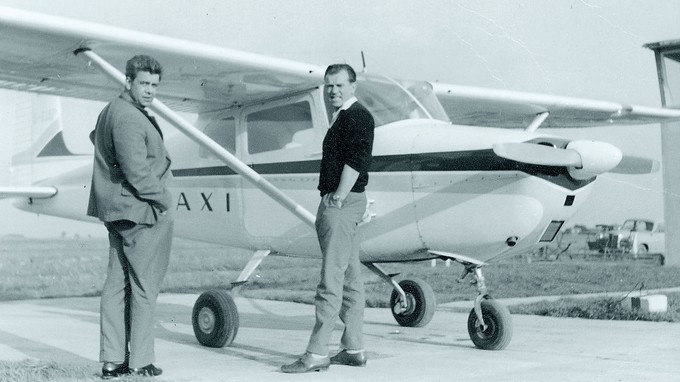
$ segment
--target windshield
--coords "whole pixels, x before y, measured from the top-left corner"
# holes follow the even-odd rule
[[[627,220],[622,224],[621,229],[624,230],[633,230],[635,227],[635,221],[633,220]]]
[[[357,79],[357,89],[355,94],[358,100],[370,111],[374,118],[376,127],[401,120],[410,119],[434,119],[451,122],[432,90],[432,86],[428,82],[406,81],[396,81],[386,77],[362,74]]]

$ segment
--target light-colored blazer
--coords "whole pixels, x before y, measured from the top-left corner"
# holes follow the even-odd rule
[[[149,119],[141,107],[134,102],[128,93],[124,92],[121,96],[110,103],[100,113],[95,130],[89,135],[95,147],[93,173],[87,215],[97,217],[104,222],[127,220],[142,224],[155,224],[158,212],[170,210],[173,201],[167,185],[172,176],[170,169],[171,161],[162,139],[162,134]]]

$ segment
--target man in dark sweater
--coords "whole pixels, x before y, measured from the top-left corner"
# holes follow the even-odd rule
[[[316,322],[305,354],[293,363],[282,367],[282,372],[293,373],[326,370],[331,363],[352,366],[364,366],[366,362],[362,333],[365,298],[359,258],[359,240],[357,228],[365,213],[367,202],[364,190],[368,182],[368,170],[371,164],[374,133],[374,121],[369,111],[357,101],[354,95],[356,88],[356,74],[350,65],[336,64],[328,67],[325,74],[325,89],[329,102],[335,109],[330,127],[323,142],[323,151],[318,188],[322,198],[316,217],[316,229],[323,257],[320,282],[315,296]],[[328,358],[328,343],[338,315],[345,325],[340,345],[341,351],[332,357]]]

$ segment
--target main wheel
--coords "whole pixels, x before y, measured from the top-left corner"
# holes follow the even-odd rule
[[[421,327],[427,325],[432,318],[436,308],[436,299],[433,290],[424,280],[417,279],[411,280],[404,280],[398,283],[404,291],[407,299],[406,310],[402,309],[400,294],[394,289],[391,295],[390,302],[393,316],[398,323],[402,326],[409,327]]]
[[[239,326],[239,317],[237,308],[232,297],[227,292],[216,290],[212,290],[201,294],[194,305],[192,316],[192,322],[195,335],[200,344],[205,346],[217,348],[230,345],[233,341],[237,333]]]
[[[481,349],[488,350],[502,350],[509,344],[512,337],[513,329],[511,315],[506,307],[493,299],[487,299],[481,301],[482,316],[486,327],[481,327],[473,307],[468,318],[468,331],[471,339],[475,346]]]

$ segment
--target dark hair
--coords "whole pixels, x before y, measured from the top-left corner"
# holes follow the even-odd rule
[[[329,75],[337,74],[343,70],[347,72],[349,78],[349,82],[352,83],[356,82],[356,74],[354,70],[350,65],[346,64],[333,64],[328,66],[324,75],[324,78]]]
[[[159,80],[162,75],[162,67],[159,62],[154,59],[154,58],[147,55],[136,55],[127,61],[126,66],[125,74],[130,80],[134,80],[137,74],[141,71],[148,72],[151,74],[159,74]]]

